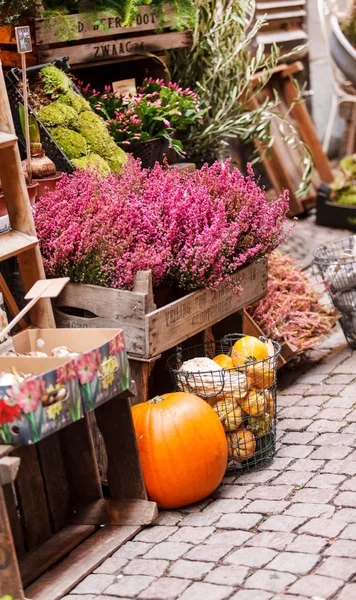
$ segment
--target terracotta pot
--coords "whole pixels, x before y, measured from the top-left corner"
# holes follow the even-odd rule
[[[27,190],[31,206],[34,206],[35,204],[36,198],[37,196],[38,184],[37,182],[33,182],[31,185],[27,185]]]
[[[41,179],[37,179],[33,180],[38,184],[37,196],[37,200],[43,196],[48,192],[51,192],[55,190],[55,187],[62,177],[62,173],[57,173],[57,174],[51,177],[49,177]]]

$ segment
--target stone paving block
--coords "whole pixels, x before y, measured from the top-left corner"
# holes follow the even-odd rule
[[[355,398],[356,390],[356,383],[352,383],[354,384],[349,385],[346,387],[344,389],[341,393],[340,395],[346,397],[348,397]]]
[[[214,511],[209,512],[205,512],[199,513],[192,513],[185,515],[178,525],[181,527],[191,526],[198,527],[208,527],[214,524],[220,517],[220,513],[212,512]]]
[[[215,498],[241,499],[245,498],[246,494],[252,487],[252,485],[239,486],[229,485],[220,486],[214,494]]]
[[[259,473],[268,472],[283,471],[294,461],[294,457],[274,457],[274,458],[270,465],[266,466],[264,471],[262,471]],[[256,481],[256,483],[262,483],[262,481]],[[257,474],[259,472],[256,472],[256,476]]]
[[[197,527],[188,526],[184,527],[181,527],[170,537],[169,542],[188,542],[193,544],[197,544],[205,540],[215,531],[215,527]]]
[[[331,505],[320,504],[302,503],[295,503],[290,506],[284,513],[292,516],[303,517],[315,518],[323,516],[327,518],[331,517],[335,512],[335,508]]]
[[[328,556],[337,556],[351,558],[356,558],[356,541],[353,541],[340,539],[335,541],[325,550],[324,554]]]
[[[236,546],[240,546],[245,542],[252,537],[253,534],[245,531],[235,530],[234,531],[218,532],[213,533],[206,541],[206,545],[219,545],[224,544]]]
[[[276,551],[266,548],[259,548],[258,553],[254,547],[248,548],[245,547],[238,550],[230,555],[224,559],[224,564],[235,565],[241,565],[255,568],[259,568],[264,566],[268,563],[277,555]]]
[[[304,384],[320,384],[326,380],[328,376],[326,373],[322,374],[311,374],[308,372],[304,375],[303,375],[298,378],[298,382]],[[342,382],[333,382],[336,383],[344,383]],[[327,383],[329,383],[329,380],[327,380]]]
[[[346,434],[340,433],[336,433],[332,434],[322,434],[312,442],[316,445],[324,446],[348,446],[348,447],[352,446],[355,441],[356,437],[355,435]]]
[[[243,510],[244,512],[248,512],[270,514],[279,514],[285,510],[290,502],[282,501],[254,500],[247,506]]]
[[[110,574],[114,574],[118,572],[128,563],[128,559],[110,557],[103,562],[94,572],[95,573]]]
[[[247,567],[232,565],[234,566],[218,566],[213,570],[205,577],[204,581],[208,582],[222,585],[226,585],[235,587],[242,584],[244,580],[247,576],[249,572],[249,568]]]
[[[335,519],[343,521],[347,523],[356,523],[356,510],[351,508],[342,508],[344,509],[340,509],[335,512]]]
[[[318,434],[327,433],[337,433],[345,426],[344,422],[328,420],[321,420],[320,419],[312,421],[306,432],[314,432],[315,434],[320,433]]]
[[[188,559],[194,561],[204,561],[208,562],[213,561],[217,562],[220,560],[230,552],[231,552],[233,548],[233,544],[227,544],[225,543],[220,545],[216,544],[204,544],[198,545],[191,549],[184,555],[184,559]]]
[[[263,532],[253,536],[246,544],[248,546],[258,547],[269,548],[280,551],[284,550],[286,546],[292,543],[296,536],[296,535],[291,533],[285,532]]]
[[[211,513],[221,513],[219,514],[228,513],[236,513],[240,511],[248,504],[248,500],[221,499],[217,499],[212,504],[205,508],[202,514]]]
[[[114,583],[105,589],[105,593],[110,596],[115,596],[123,597],[134,598],[150,585],[154,581],[154,577],[146,576],[136,575],[134,576],[125,576],[121,577],[118,581]]]
[[[278,466],[276,466],[276,470],[269,470],[267,469],[259,471],[251,471],[237,477],[236,481],[236,485],[244,483],[249,483],[253,484],[260,483],[266,483],[270,481],[279,474]],[[274,459],[272,465],[274,465],[277,459]],[[289,462],[292,460],[288,458]]]
[[[145,558],[152,559],[150,558],[161,559],[176,560],[182,556],[192,548],[192,544],[181,542],[176,542],[166,541],[155,545],[154,547],[149,550],[147,554],[145,554]]]
[[[330,574],[337,575],[337,577],[346,581],[352,578],[356,573],[356,560],[347,558],[337,557],[329,557],[320,565],[318,567],[315,572],[316,574],[329,576]]]
[[[331,460],[327,462],[324,466],[322,470],[323,472],[339,474],[354,475],[356,474],[356,462],[349,457],[344,460]]]
[[[347,408],[352,409],[352,408],[354,404],[354,400],[353,398],[343,397],[334,397],[327,401],[324,406],[326,408]]]
[[[333,371],[334,374],[344,374],[355,375],[356,373],[356,363],[354,355],[337,366]]]
[[[321,558],[318,554],[291,552],[282,552],[271,561],[268,565],[268,569],[291,573],[298,575],[306,575],[320,562]]]
[[[356,508],[356,493],[352,492],[345,491],[338,494],[334,499],[334,504],[337,506]]]
[[[260,589],[277,593],[283,590],[294,582],[296,581],[296,576],[289,573],[283,573],[265,569],[266,570],[259,570],[257,571],[247,579],[244,585],[247,588]]]
[[[225,514],[221,516],[219,521],[216,524],[216,528],[229,529],[249,530],[255,527],[263,518],[261,514],[239,513],[241,514]]]
[[[272,600],[310,600],[310,598],[303,596],[298,595],[298,596],[288,594],[286,595],[282,593],[283,594],[280,594],[273,596]]]
[[[122,572],[126,575],[147,575],[157,577],[161,577],[169,566],[169,562],[167,560],[151,559],[132,559],[127,566],[122,569]]]
[[[313,535],[318,535],[323,537],[332,538],[336,538],[345,527],[345,523],[339,520],[331,519],[320,518],[312,519],[299,528],[299,533],[305,533]]]
[[[347,416],[347,422],[355,422],[356,420],[356,410],[352,410]],[[355,405],[355,401],[354,403],[355,398],[354,396],[351,398],[347,398],[347,400],[352,401],[353,401],[353,408]]]
[[[294,488],[291,486],[275,485],[275,483],[272,485],[258,486],[248,492],[246,496],[249,499],[279,500],[283,500],[289,496],[292,492]]]
[[[232,596],[230,600],[270,600],[273,598],[272,597],[271,593],[265,591],[257,590],[241,590]]]
[[[171,577],[163,577],[151,583],[149,587],[139,595],[139,598],[143,600],[175,600],[181,597],[182,594],[191,583],[191,581],[182,579],[178,579]]]
[[[201,582],[196,582],[186,590],[180,598],[180,600],[223,600],[231,595],[233,591],[233,588],[229,586],[217,585],[209,583]]]
[[[90,574],[82,581],[72,590],[74,594],[96,594],[100,593],[104,591],[116,580],[115,576],[107,574]]]
[[[305,488],[300,490],[296,493],[292,499],[292,502],[300,503],[319,503],[321,504],[330,502],[332,498],[336,495],[338,489],[315,489]]]
[[[336,600],[355,600],[356,596],[356,583],[352,583],[347,585],[342,589],[340,593],[336,598]]]
[[[339,537],[343,539],[347,539],[351,540],[356,541],[356,524],[349,524],[351,525],[347,525],[345,529],[341,532]]]
[[[288,469],[293,470],[304,472],[312,472],[317,471],[322,468],[325,463],[325,461],[319,460],[303,459],[299,459],[288,467]],[[314,452],[313,455],[311,456],[314,456]]]
[[[297,403],[296,406],[304,406],[306,407],[311,406],[315,406],[319,407],[323,405],[324,403],[328,401],[328,396],[309,396],[301,398]]]
[[[309,432],[303,432],[293,431],[284,436],[283,440],[283,444],[301,444],[305,445],[312,441],[316,436],[318,434]]]
[[[340,374],[338,375],[333,375],[326,380],[327,385],[328,384],[343,384],[347,385],[351,383],[352,379],[349,375],[344,374]]]
[[[347,408],[323,408],[316,416],[315,414],[315,419],[322,419],[334,421],[340,421],[344,423],[347,421],[346,415],[351,411]]]
[[[113,558],[124,558],[131,559],[135,558],[144,554],[153,547],[152,543],[139,542],[135,542],[129,541],[117,551],[114,553]]]
[[[286,515],[281,515],[277,516],[272,516],[267,519],[260,524],[258,528],[260,530],[274,531],[278,531],[291,532],[302,525],[306,520],[306,518],[288,516]]]
[[[185,507],[180,510],[184,513],[195,513],[200,512],[206,508],[207,506],[213,502],[213,499],[210,497],[207,498],[199,502]]]
[[[286,547],[286,551],[295,552],[309,553],[314,554],[321,553],[327,544],[327,540],[325,538],[313,536],[303,534],[301,535],[297,535],[291,544]]]
[[[309,472],[300,472],[292,470],[288,470],[282,473],[273,481],[273,485],[291,485],[295,487],[298,486],[304,485],[313,477],[313,473]]]
[[[187,579],[196,580],[200,580],[206,575],[215,567],[215,563],[213,562],[192,561],[188,560],[181,559],[172,564],[168,573],[169,576]]]
[[[315,416],[318,412],[320,408],[313,406],[307,406],[305,407],[296,406],[290,407],[285,408],[279,413],[279,417],[285,419],[306,420],[310,419]]]
[[[340,394],[344,389],[346,385],[332,385],[323,384],[319,385],[313,386],[302,395],[306,396],[321,395],[332,396],[336,396]]]
[[[306,485],[306,487],[318,488],[323,489],[334,488],[340,485],[345,479],[345,475],[325,474],[321,474],[313,477]]]
[[[283,458],[301,458],[301,459],[305,458],[314,450],[313,446],[290,445],[288,446],[284,446],[280,449],[278,453],[278,457]]]
[[[87,594],[83,595],[81,594],[79,595],[75,594],[71,594],[62,598],[62,600],[96,600],[98,597],[95,595]]]
[[[344,459],[347,456],[352,452],[352,449],[344,446],[321,446],[323,447],[318,447],[310,457],[311,459],[336,460]]]
[[[302,395],[292,395],[288,396],[280,395],[278,398],[278,406],[281,407],[290,407],[295,405],[302,399]]]
[[[168,526],[172,526],[176,525],[180,522],[184,515],[181,513],[177,511],[160,511],[158,518],[157,518],[153,524],[153,526],[157,526],[161,525]]]
[[[326,577],[319,575],[310,575],[300,579],[292,585],[288,591],[291,593],[302,595],[307,595],[308,598],[318,597],[324,600],[328,600],[333,597],[336,592],[343,586],[343,581],[332,577]]]
[[[355,434],[356,432],[356,423],[354,422],[350,424],[349,425],[345,427],[344,426],[343,433],[348,434]],[[348,421],[348,416],[347,419]]]
[[[280,419],[278,423],[278,427],[284,431],[299,432],[304,430],[312,423],[312,419],[300,419],[284,418],[281,413]]]
[[[161,526],[151,526],[146,528],[142,531],[135,537],[135,541],[138,541],[151,543],[158,543],[163,541],[175,533],[178,529],[177,527]]]
[[[279,396],[303,395],[310,389],[310,385],[293,384],[284,390],[278,392]]]

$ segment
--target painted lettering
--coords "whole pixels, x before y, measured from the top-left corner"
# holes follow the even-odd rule
[[[84,24],[80,21],[78,21],[78,33],[81,33],[84,29]]]

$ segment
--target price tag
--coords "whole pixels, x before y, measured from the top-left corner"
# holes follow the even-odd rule
[[[118,92],[121,94],[135,94],[136,92],[136,82],[134,78],[132,79],[128,79],[117,81],[112,83],[113,90],[114,92]]]
[[[19,53],[23,54],[32,52],[32,47],[30,27],[28,26],[15,27],[15,32],[17,44],[17,49]]]

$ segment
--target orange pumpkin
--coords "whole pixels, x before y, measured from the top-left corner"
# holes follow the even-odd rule
[[[239,339],[234,345],[231,352],[232,361],[234,366],[240,366],[252,364],[258,361],[268,358],[268,349],[265,343],[258,339],[252,336],[245,336]]]
[[[271,361],[267,361],[265,362],[261,362],[251,365],[247,368],[247,376],[249,384],[256,387],[261,388],[271,388],[276,380],[276,374]]]
[[[246,397],[239,400],[240,405],[244,412],[250,415],[256,416],[266,412],[270,414],[271,408],[273,411],[273,398],[271,394],[268,390],[261,390],[257,388],[251,388]]]
[[[204,401],[195,395],[183,392],[177,392],[162,395],[132,407],[132,414],[145,483],[150,499],[156,502],[160,508],[177,508],[198,502],[213,492],[220,483],[225,473],[227,462],[227,444],[223,426],[214,410]]]
[[[228,356],[223,354],[220,354],[213,358],[214,361],[220,366],[225,369],[229,369],[234,367],[231,357]]]
[[[249,430],[242,428],[231,433],[227,434],[228,444],[228,449],[229,459],[233,459],[238,462],[242,462],[247,459],[251,457],[254,453],[256,448],[256,439],[253,433]]]

